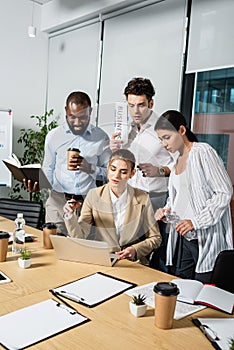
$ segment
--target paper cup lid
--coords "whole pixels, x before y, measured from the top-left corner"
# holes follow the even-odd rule
[[[57,227],[55,223],[51,222],[47,223],[46,222],[43,226],[43,228],[52,229],[56,229]]]
[[[154,287],[154,292],[160,295],[165,296],[175,296],[179,294],[179,290],[176,284],[169,282],[158,282]]]
[[[10,236],[8,232],[0,231],[0,239],[3,239],[11,237]]]

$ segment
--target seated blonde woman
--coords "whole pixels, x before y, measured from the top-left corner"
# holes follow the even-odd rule
[[[78,220],[74,213],[77,205],[74,200],[69,201],[64,207],[65,217],[65,223],[70,236],[86,239],[92,231],[92,237],[96,240],[108,242],[111,251],[117,254],[119,259],[139,260],[144,264],[148,263],[147,256],[156,248],[160,245],[161,237],[157,223],[154,218],[154,214],[148,194],[127,184],[128,180],[135,174],[135,157],[129,150],[121,149],[112,154],[108,166],[108,183],[100,187],[90,190],[85,199],[81,210],[81,214]]]

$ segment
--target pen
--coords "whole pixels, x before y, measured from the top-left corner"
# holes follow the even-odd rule
[[[201,330],[205,335],[211,342],[216,342],[214,341],[220,340],[219,337],[218,337],[216,332],[212,330],[209,326],[205,325],[200,325],[200,328]]]
[[[58,302],[56,305],[56,306],[61,308],[65,310],[71,314],[71,315],[75,315],[77,312],[76,310],[69,305],[70,306],[66,306],[69,304],[67,304],[63,301],[64,304],[62,304]]]
[[[56,298],[60,300],[63,304],[60,303],[58,301],[57,306],[63,307],[60,305],[64,305],[62,304],[66,305],[66,307],[68,307],[70,309],[74,310],[75,313],[79,312],[67,302],[62,299],[59,295],[60,294],[54,291],[50,290],[50,291]]]
[[[69,292],[62,290],[58,293],[61,293],[72,299],[72,298],[76,300],[78,299],[78,301],[83,301],[81,302],[85,301],[85,299],[74,293]]]

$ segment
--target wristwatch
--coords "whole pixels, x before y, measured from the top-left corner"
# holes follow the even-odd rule
[[[96,165],[92,164],[91,163],[90,168],[91,174],[95,173],[96,169]]]
[[[158,170],[159,168],[159,175],[162,176],[166,176],[166,172],[164,167],[163,166],[159,166]]]

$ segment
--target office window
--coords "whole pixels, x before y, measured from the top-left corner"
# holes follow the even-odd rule
[[[234,68],[230,68],[228,69],[222,69],[213,71],[198,73],[197,76],[196,98],[195,103],[195,113],[229,113],[234,112]]]
[[[234,184],[234,165],[232,160],[234,147],[234,68],[228,68],[211,71],[197,73],[197,77],[194,106],[194,113],[192,122],[193,130],[197,135],[200,142],[209,142],[216,150],[223,160],[223,161]]]

